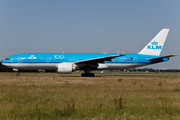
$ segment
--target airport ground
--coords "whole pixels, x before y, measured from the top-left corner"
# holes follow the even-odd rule
[[[86,120],[122,120],[132,120],[157,119],[161,120],[180,119],[180,74],[156,74],[148,73],[144,74],[126,73],[112,73],[96,74],[96,77],[80,77],[80,73],[62,75],[54,73],[21,73],[21,76],[15,76],[15,73],[2,73],[0,75],[0,119],[7,120],[31,119],[35,120],[44,119],[52,120],[56,119],[67,120],[77,119]]]

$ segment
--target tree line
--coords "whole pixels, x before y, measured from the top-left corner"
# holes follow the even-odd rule
[[[132,69],[129,69],[129,72],[147,72],[145,71],[152,72],[180,72],[180,70],[178,69],[157,69],[149,68],[137,69],[139,68],[135,69],[136,68]],[[14,72],[12,68],[9,68],[3,65],[2,64],[2,60],[0,63],[0,72]],[[36,72],[39,70],[21,70],[21,72]],[[46,72],[56,72],[56,70],[46,70]]]
[[[135,69],[130,69],[129,72],[152,72],[156,73],[161,72],[180,72],[180,70],[178,69],[160,69],[146,68],[140,69],[136,68],[138,69],[133,68]]]

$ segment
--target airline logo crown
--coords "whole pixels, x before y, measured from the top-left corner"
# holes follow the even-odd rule
[[[28,59],[36,59],[38,58],[33,55],[32,54],[29,58],[28,56]]]

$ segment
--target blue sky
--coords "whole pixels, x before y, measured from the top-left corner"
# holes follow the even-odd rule
[[[77,53],[84,52],[82,53],[109,52],[138,53],[162,28],[170,28],[170,31],[163,49],[161,55],[178,54],[180,55],[179,47],[180,43],[180,36],[179,32],[180,24],[180,0],[151,0],[147,1],[143,0],[138,0],[134,1],[130,0],[42,0],[1,0],[0,1],[0,61],[11,55],[22,53],[36,52],[34,53],[46,52],[50,53],[54,52]],[[178,55],[167,62],[155,65],[147,66],[153,68],[176,68],[180,69],[180,58]]]

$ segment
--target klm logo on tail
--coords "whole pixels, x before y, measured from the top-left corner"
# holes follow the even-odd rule
[[[162,49],[162,46],[157,44],[159,43],[155,41],[150,43],[153,45],[147,45],[147,49]]]

